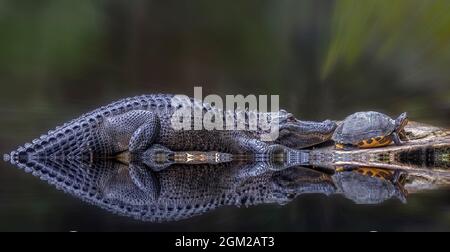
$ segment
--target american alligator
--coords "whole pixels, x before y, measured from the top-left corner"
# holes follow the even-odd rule
[[[401,184],[395,184],[390,181],[367,176],[352,172],[344,172],[332,174],[301,167],[293,167],[279,171],[264,169],[264,163],[239,163],[231,162],[212,165],[208,164],[190,165],[182,164],[176,164],[164,170],[157,172],[142,170],[149,179],[144,183],[136,183],[135,178],[130,173],[130,166],[143,167],[137,164],[127,165],[110,160],[97,160],[92,163],[85,161],[75,160],[42,159],[44,160],[32,160],[24,164],[20,164],[20,167],[64,191],[89,203],[117,214],[146,221],[159,222],[176,221],[200,215],[225,206],[247,207],[263,204],[272,204],[285,205],[298,196],[304,194],[322,194],[326,195],[341,194],[359,204],[375,204],[391,198],[398,198],[403,201],[404,197]],[[265,172],[253,174],[255,167],[260,165]]]
[[[203,114],[212,111],[220,115],[237,119],[242,112],[246,118],[259,115],[249,111],[238,112],[232,111],[221,111],[209,105],[193,99],[181,100],[174,106],[174,95],[164,94],[153,94],[124,99],[106,106],[97,109],[63,125],[33,141],[22,146],[5,158],[10,160],[13,164],[25,162],[34,159],[79,159],[84,160],[111,157],[128,150],[135,157],[146,157],[145,152],[150,150],[152,145],[163,146],[162,151],[215,151],[234,154],[240,153],[257,154],[272,156],[279,154],[286,156],[286,163],[280,165],[286,167],[307,163],[307,151],[296,151],[301,148],[309,147],[329,140],[337,125],[332,121],[328,120],[321,122],[300,121],[291,114],[281,109],[272,119],[279,119],[279,136],[277,140],[270,142],[264,142],[259,139],[265,131],[259,128],[255,131],[243,130],[175,130],[172,126],[172,116],[175,111],[186,108],[200,108]],[[154,164],[157,170],[162,169]]]

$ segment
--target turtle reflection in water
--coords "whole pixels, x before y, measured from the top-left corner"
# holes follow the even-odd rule
[[[333,177],[335,184],[346,197],[352,199],[355,203],[366,204],[378,204],[390,198],[398,198],[401,202],[406,203],[407,192],[404,188],[406,180],[406,172],[398,170],[393,170],[370,167],[346,167],[344,168],[338,168],[336,173]]]

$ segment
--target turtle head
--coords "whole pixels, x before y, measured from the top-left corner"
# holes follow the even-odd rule
[[[407,125],[409,121],[408,122],[408,117],[406,112],[405,112],[400,115],[400,116],[396,118],[395,123],[395,130],[398,134],[399,133],[403,131],[405,126]]]

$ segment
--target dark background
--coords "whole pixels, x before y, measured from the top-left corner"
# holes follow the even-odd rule
[[[350,113],[360,110],[377,110],[395,116],[406,110],[412,119],[446,127],[450,124],[450,1],[239,1],[132,1],[0,0],[0,152],[5,153],[51,129],[83,113],[120,98],[147,93],[169,92],[193,95],[193,86],[203,86],[205,94],[279,94],[282,107],[304,120],[342,119]],[[143,223],[110,214],[64,194],[3,162],[0,166],[0,230],[62,230],[201,230],[252,231],[275,230],[450,230],[450,202],[447,190],[410,196],[407,205],[394,201],[375,206],[358,206],[340,197],[302,196],[286,206],[259,206],[246,209],[226,208],[186,221],[162,224]]]

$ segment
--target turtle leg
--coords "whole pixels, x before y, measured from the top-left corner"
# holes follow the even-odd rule
[[[391,181],[394,183],[398,183],[402,184],[404,181],[406,177],[406,173],[403,171],[399,170],[395,170],[394,172],[393,170],[393,175]]]
[[[355,145],[350,144],[346,144],[336,143],[335,146],[336,149],[339,150],[349,151],[354,150],[359,148]]]
[[[401,139],[400,138],[399,134],[397,132],[393,132],[392,137],[392,139],[396,145],[402,145],[403,143]]]
[[[345,164],[346,165],[340,165],[335,167],[335,171],[337,172],[341,172],[352,171],[356,169],[357,169],[357,167],[353,165],[349,165]]]
[[[406,182],[407,174],[407,173],[401,170],[395,170],[393,176],[391,180],[391,182],[395,187],[395,195],[402,203],[406,203],[407,201],[408,192],[406,188],[404,186]]]
[[[110,145],[115,153],[121,152],[127,150],[131,153],[140,153],[146,150],[154,141],[158,135],[160,125],[158,116],[153,112],[142,110],[134,110],[123,114],[107,118],[103,124],[103,131],[99,131],[106,135],[107,140],[106,144]]]
[[[409,141],[408,133],[403,129],[404,130],[402,130],[398,132],[398,137],[399,135],[400,140],[405,141]]]

